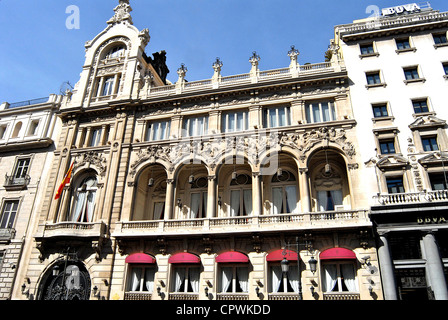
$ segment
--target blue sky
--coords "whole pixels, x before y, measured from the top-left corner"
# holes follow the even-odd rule
[[[259,65],[262,70],[286,67],[290,64],[287,54],[292,44],[300,51],[299,60],[300,64],[322,62],[335,25],[349,23],[356,19],[368,17],[372,13],[366,9],[370,6],[384,8],[413,2],[404,0],[349,0],[339,1],[315,0],[131,0],[133,23],[139,29],[149,28],[151,40],[146,49],[148,55],[161,50],[167,51],[167,62],[170,72],[168,79],[174,83],[177,79],[177,70],[182,62],[188,67],[187,80],[192,81],[212,78],[213,73],[212,64],[218,56],[223,62],[222,74],[226,76],[250,72],[249,58],[255,50],[261,58]],[[15,102],[47,96],[52,93],[58,94],[63,82],[68,81],[73,85],[77,82],[84,62],[84,44],[107,26],[106,21],[114,15],[113,9],[119,0],[0,0],[0,102]],[[80,29],[66,29],[66,21],[69,16],[65,9],[71,5],[77,5],[80,11]],[[448,2],[444,0],[432,0],[431,7],[441,11],[448,11]]]

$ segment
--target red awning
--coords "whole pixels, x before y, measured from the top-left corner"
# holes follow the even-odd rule
[[[179,253],[172,255],[169,259],[169,263],[176,264],[184,263],[193,264],[200,263],[200,258],[196,255],[189,253],[181,252],[183,253]]]
[[[340,259],[356,259],[356,254],[351,250],[343,248],[332,248],[324,251],[320,254],[320,258],[321,260]]]
[[[150,255],[143,253],[136,253],[128,256],[125,260],[126,263],[137,263],[148,264],[152,264],[156,263],[156,262],[155,258]]]
[[[277,261],[281,261],[285,258],[289,261],[297,261],[297,253],[291,250],[287,250],[279,249],[268,254],[266,258],[267,261],[272,261],[270,262]]]
[[[242,253],[233,251],[231,252],[227,252],[223,253],[216,257],[216,262],[221,263],[245,263],[249,262],[249,260],[248,256]]]

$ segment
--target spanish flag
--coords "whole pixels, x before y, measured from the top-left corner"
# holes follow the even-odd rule
[[[55,200],[59,199],[62,193],[63,189],[66,184],[70,183],[71,176],[74,164],[74,161],[65,175],[65,176],[62,182],[59,187],[55,196]]]

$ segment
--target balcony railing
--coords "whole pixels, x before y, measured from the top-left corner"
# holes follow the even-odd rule
[[[332,292],[330,293],[323,293],[323,300],[360,300],[360,294],[358,293],[343,292],[335,293],[337,292]]]
[[[197,293],[169,293],[168,296],[168,300],[198,300],[199,298],[199,294]]]
[[[299,300],[299,296],[298,293],[269,293],[268,298],[268,300]]]
[[[123,236],[148,235],[154,235],[171,233],[175,234],[184,233],[196,233],[200,234],[204,232],[221,233],[236,232],[249,230],[254,231],[258,230],[260,231],[275,230],[306,229],[311,226],[317,228],[330,228],[338,226],[351,226],[370,225],[367,210],[347,210],[345,211],[333,211],[290,214],[267,215],[255,216],[229,217],[209,218],[178,220],[126,221],[118,222],[115,231],[113,235],[118,237]]]
[[[216,298],[218,300],[249,300],[249,294],[247,293],[217,293]]]
[[[434,191],[427,191],[411,193],[380,194],[373,197],[376,204],[383,205],[392,205],[413,204],[435,202],[444,201],[448,201],[448,190],[438,190]]]
[[[99,238],[104,236],[106,231],[106,227],[105,223],[101,222],[91,223],[67,222],[60,222],[58,223],[48,223],[41,225],[39,225],[38,230],[36,237],[39,238],[67,237],[94,238]]]
[[[137,301],[142,300],[152,300],[152,293],[142,292],[125,292],[124,296],[124,300],[133,300]]]
[[[16,231],[14,228],[7,228],[3,229],[0,229],[0,243],[3,243],[11,241],[15,237]]]
[[[26,176],[22,177],[8,176],[6,173],[5,177],[5,181],[4,186],[6,189],[20,189],[24,188],[29,184],[30,180],[31,179],[29,175],[24,175]]]

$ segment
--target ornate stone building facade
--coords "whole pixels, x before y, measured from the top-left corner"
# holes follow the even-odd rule
[[[48,181],[48,168],[52,161],[57,137],[60,124],[56,114],[64,97],[52,95],[49,97],[10,104],[4,102],[0,107],[0,170],[3,180],[0,186],[0,256],[1,260],[0,279],[0,300],[12,299],[13,288],[20,288],[26,271],[21,262],[27,259],[33,243],[32,232],[35,218],[39,213],[37,209],[43,199],[43,192]]]
[[[410,4],[382,10],[381,16],[355,21],[350,24],[335,27],[335,42],[339,48],[338,54],[346,63],[349,77],[353,84],[350,89],[358,135],[364,142],[359,149],[363,157],[362,162],[368,172],[364,179],[366,188],[372,194],[371,217],[377,237],[379,257],[385,300],[422,300],[429,299],[448,300],[447,281],[448,253],[446,214],[447,202],[447,185],[445,164],[447,160],[446,100],[448,65],[448,13],[435,10],[428,5]]]
[[[310,65],[300,65],[295,47],[285,54],[289,67],[261,72],[258,67],[259,56],[254,52],[249,58],[248,73],[232,76],[221,76],[222,63],[218,58],[213,65],[212,79],[186,82],[187,67],[183,65],[176,71],[180,77],[174,85],[166,80],[165,52],[161,51],[148,58],[144,51],[150,39],[147,29],[140,31],[133,25],[129,1],[121,0],[105,30],[86,43],[86,60],[80,77],[67,104],[62,104],[58,115],[62,121],[60,137],[48,175],[48,183],[37,215],[32,245],[13,299],[229,300],[340,299],[368,300],[383,299],[377,255],[369,215],[369,196],[364,190],[365,169],[357,136],[357,123],[352,110],[350,80],[344,63],[336,53],[331,61]],[[73,163],[72,178],[59,199],[55,200],[56,190]],[[281,272],[282,261],[289,262],[289,272]]]

